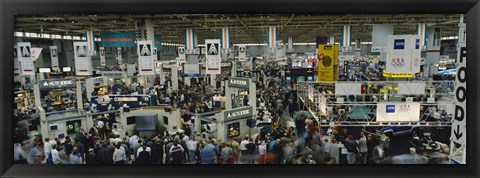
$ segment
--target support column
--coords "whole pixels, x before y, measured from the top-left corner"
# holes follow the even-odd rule
[[[327,43],[331,44],[335,44],[335,37],[334,36],[330,36],[329,38],[329,42]]]
[[[76,81],[76,88],[77,106],[78,110],[83,111],[83,104],[82,97],[83,99],[82,95],[82,92],[81,81]],[[39,106],[41,106],[40,104]]]
[[[288,47],[288,51],[291,52],[293,51],[293,37],[288,37],[288,42],[287,43]]]
[[[426,64],[437,64],[439,63],[440,49],[441,45],[440,36],[440,29],[438,28],[427,28],[427,47],[426,60]]]
[[[426,28],[427,28],[426,24],[422,23],[419,23],[417,26],[417,33],[420,37],[420,47],[422,50],[426,49]]]
[[[225,81],[225,107],[226,110],[232,109],[232,102],[231,91],[230,87],[226,86],[228,85],[227,82],[229,81]]]
[[[249,92],[253,92],[251,93],[249,93],[249,105],[252,106],[252,111],[253,116],[256,116],[257,114],[257,108],[256,101],[257,103],[256,92],[256,86],[254,82],[253,83],[252,79],[249,79]]]
[[[185,49],[187,49],[187,51],[193,51],[195,48],[197,44],[197,39],[195,31],[192,29],[186,29],[185,40]]]
[[[223,29],[222,27],[221,36],[221,42],[220,40],[221,44],[223,50],[228,49],[231,47],[230,44],[230,29],[228,27],[224,27]],[[228,52],[227,50],[226,52]]]
[[[218,75],[214,74],[210,74],[210,81],[211,87],[212,85],[215,90],[217,88],[216,83],[216,76]]]
[[[151,19],[145,19],[145,23],[146,37],[145,39],[148,40],[152,40],[150,41],[154,42],[154,27]]]
[[[361,44],[360,39],[357,38],[355,42],[355,56],[356,58],[360,58],[361,56]]]
[[[344,25],[343,28],[342,35],[342,39],[341,43],[342,51],[343,52],[349,51],[349,49],[351,45],[351,38],[352,34],[351,25]]]
[[[371,52],[378,53],[380,53],[380,61],[386,61],[386,55],[387,39],[389,35],[393,35],[394,27],[394,25],[386,24],[377,24],[372,26],[372,48]]]
[[[271,49],[276,47],[277,35],[277,27],[275,26],[270,26],[269,28],[268,26],[267,35],[267,43],[269,48]]]
[[[160,71],[160,83],[163,84],[164,84],[166,80],[165,75],[163,69],[163,65],[160,65],[159,69]]]
[[[171,82],[172,84],[172,88],[174,91],[178,91],[179,88],[178,83],[178,66],[174,65],[171,70],[172,72]]]
[[[236,77],[237,73],[237,68],[236,61],[232,61],[231,74],[232,77]]]

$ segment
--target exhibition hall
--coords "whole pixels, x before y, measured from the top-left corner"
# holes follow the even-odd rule
[[[466,164],[466,19],[463,14],[335,14],[329,15],[307,14],[31,14],[15,16],[14,25],[14,126],[14,160],[16,164],[212,164]]]

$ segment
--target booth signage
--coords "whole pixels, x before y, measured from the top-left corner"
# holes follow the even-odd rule
[[[102,75],[106,77],[118,78],[122,78],[122,73],[120,72],[103,72]]]
[[[391,73],[384,71],[383,70],[383,75],[384,77],[393,78],[412,78],[413,76],[413,74],[411,72],[407,73],[397,73],[393,72]]]
[[[115,96],[114,101],[119,102],[134,102],[138,101],[138,98],[136,97],[116,97]]]
[[[418,122],[420,119],[420,103],[416,102],[406,103],[401,102],[403,103],[377,103],[376,120],[378,122],[413,122],[411,121]]]
[[[39,83],[39,89],[42,90],[49,89],[62,88],[74,88],[76,87],[76,83],[75,79],[55,79],[53,80],[40,80]]]
[[[238,88],[249,89],[249,80],[245,78],[230,77],[230,79],[228,81],[228,86],[232,88]]]
[[[230,67],[233,65],[229,62],[225,63],[221,63],[221,67]]]
[[[80,130],[81,126],[81,120],[74,120],[72,121],[67,121],[66,124],[67,134],[72,134],[76,133]]]
[[[239,61],[243,62],[244,61],[246,60],[246,46],[244,45],[239,45],[238,50],[239,48],[239,55],[238,57]]]
[[[224,114],[224,122],[230,121],[233,120],[245,118],[250,117],[252,117],[253,113],[252,111],[252,107],[250,106],[248,107],[246,107],[237,109],[227,110],[223,112]]]
[[[100,65],[102,66],[106,66],[106,62],[105,49],[104,47],[100,47],[99,49],[100,53]]]

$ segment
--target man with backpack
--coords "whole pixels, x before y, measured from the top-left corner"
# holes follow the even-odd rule
[[[152,164],[152,157],[150,152],[151,150],[151,148],[147,147],[146,143],[142,143],[142,147],[140,147],[137,151],[137,157],[135,163],[136,164]]]
[[[184,151],[185,151],[182,145],[178,144],[178,141],[175,141],[175,142],[171,148],[170,148],[169,152],[171,156],[173,164],[180,164],[184,163]]]

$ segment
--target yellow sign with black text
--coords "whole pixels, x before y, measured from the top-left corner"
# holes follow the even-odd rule
[[[319,44],[318,55],[318,81],[337,81],[338,79],[338,51],[339,45],[335,44],[321,44],[320,46]]]
[[[414,75],[410,72],[411,73],[389,73],[384,71],[383,74],[384,77],[391,78],[412,78],[413,76]]]

